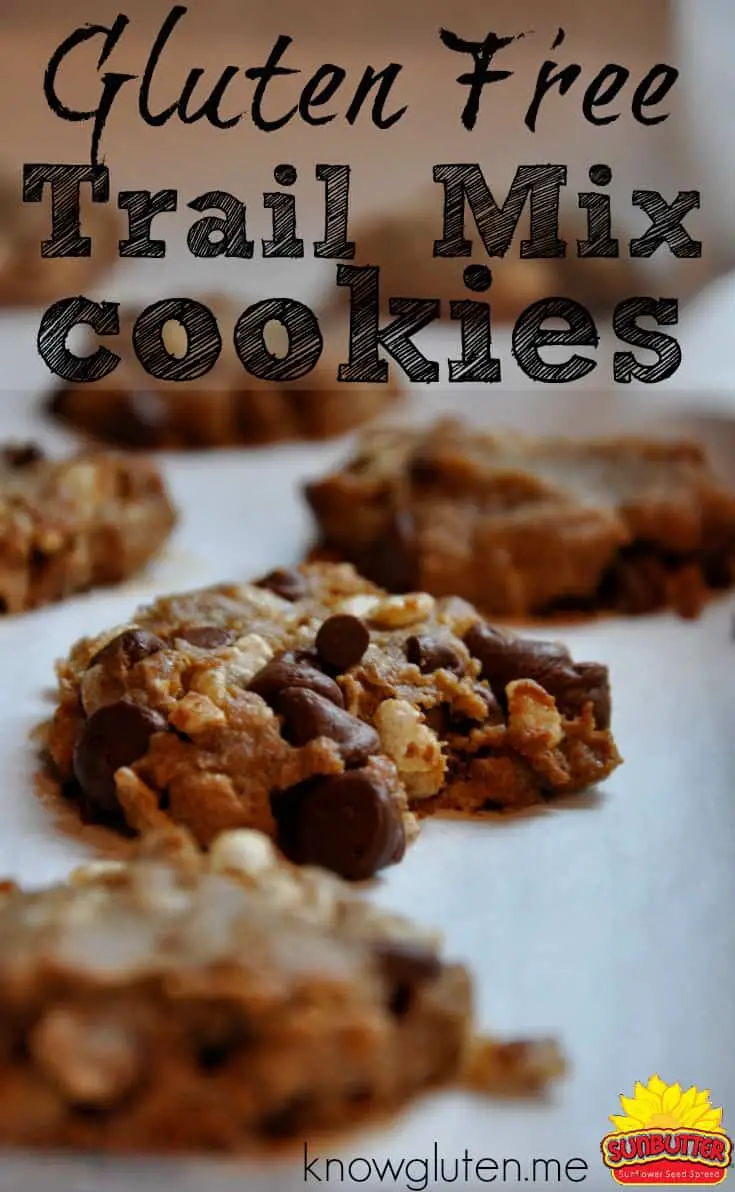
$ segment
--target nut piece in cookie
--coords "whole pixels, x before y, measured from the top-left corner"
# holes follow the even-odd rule
[[[458,1086],[489,1094],[539,1093],[565,1073],[556,1045],[542,1042],[499,1042],[475,1033],[471,976],[464,966],[447,961],[437,936],[352,895],[349,886],[322,870],[293,867],[279,858],[267,836],[240,830],[219,836],[206,857],[180,832],[152,835],[131,861],[77,871],[69,883],[30,893],[9,887],[0,901],[0,1013],[3,1024],[3,1113],[0,1117],[0,1142],[6,1145],[102,1151],[235,1151],[260,1147],[276,1139],[297,1143],[317,1130],[356,1127],[376,1112],[393,1111],[432,1088]]]
[[[94,587],[118,583],[135,574],[156,555],[174,528],[177,517],[158,467],[143,458],[132,459],[113,453],[80,454],[63,460],[51,460],[33,444],[6,444],[0,451],[0,556],[0,610],[13,614],[46,605]]]
[[[424,430],[377,430],[365,435],[354,456],[338,470],[307,485],[306,497],[317,522],[322,546],[334,557],[351,561],[366,577],[396,593],[418,588],[438,596],[458,595],[472,602],[487,616],[518,618],[608,610],[634,616],[670,606],[686,619],[698,616],[710,592],[735,584],[735,492],[718,480],[697,444],[628,437],[586,441],[535,437],[508,433],[491,434],[453,422],[440,422]]]
[[[48,736],[49,752],[63,782],[86,816],[141,835],[172,824],[186,827],[205,849],[224,830],[253,828],[268,834],[294,863],[325,867],[352,881],[365,880],[398,861],[417,834],[416,817],[448,809],[474,813],[517,808],[583,789],[608,777],[621,761],[610,730],[610,691],[607,669],[599,663],[576,663],[564,646],[502,635],[480,619],[476,609],[462,600],[438,600],[421,591],[392,596],[360,577],[349,565],[310,565],[253,584],[225,585],[166,598],[138,611],[132,624],[78,643],[58,669],[59,702]]]

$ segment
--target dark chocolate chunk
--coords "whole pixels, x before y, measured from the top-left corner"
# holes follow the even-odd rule
[[[600,590],[602,598],[620,612],[630,616],[646,615],[655,611],[667,604],[667,574],[662,560],[652,555],[632,552],[627,556],[622,556],[603,579]]]
[[[485,703],[486,713],[482,720],[492,718],[494,719],[501,720],[501,710],[498,700],[490,689],[479,683],[474,686],[474,693]]]
[[[307,1093],[300,1092],[291,1096],[281,1105],[266,1112],[260,1122],[260,1131],[264,1138],[276,1141],[290,1138],[299,1132],[305,1131],[314,1112],[314,1103],[312,1097]]]
[[[211,625],[199,625],[177,630],[175,635],[196,647],[205,650],[214,650],[230,644],[237,639],[237,635],[234,631]]]
[[[441,477],[441,468],[435,457],[422,446],[412,454],[407,465],[407,471],[410,481],[418,486],[430,486],[438,482]]]
[[[255,586],[272,591],[273,593],[290,602],[295,602],[307,595],[308,590],[306,580],[298,570],[291,568],[286,568],[274,570],[255,582]]]
[[[403,1016],[410,1008],[415,992],[423,985],[435,979],[442,972],[442,965],[438,956],[429,946],[407,940],[384,941],[376,946],[374,954],[382,973],[388,982],[390,990],[389,1003],[392,1013],[398,1017]]]
[[[701,565],[705,581],[712,589],[723,590],[728,588],[732,585],[735,574],[735,546],[729,553],[724,550],[714,550],[707,552],[702,556]]]
[[[450,727],[450,711],[448,703],[442,703],[423,710],[426,723],[440,738],[444,738]]]
[[[110,417],[106,436],[124,445],[137,448],[153,448],[162,446],[170,426],[172,415],[168,404],[162,395],[146,390],[139,391],[123,391],[105,395]]]
[[[317,634],[315,644],[321,663],[340,674],[360,663],[370,643],[370,634],[364,622],[358,617],[348,614],[335,614],[323,622]]]
[[[344,702],[341,690],[335,681],[316,667],[312,658],[304,652],[296,651],[286,651],[272,659],[255,675],[248,686],[248,690],[260,695],[271,707],[275,707],[279,695],[288,688],[305,688],[315,692],[338,707],[344,707]]]
[[[285,855],[294,863],[320,866],[352,881],[366,880],[401,856],[405,833],[400,812],[385,784],[366,768],[309,781],[272,797],[272,806],[278,829],[278,843]]]
[[[479,621],[465,635],[465,643],[470,651],[482,664],[482,677],[487,680],[501,707],[505,705],[505,689],[508,683],[525,678],[536,682],[554,697],[560,712],[567,717],[574,717],[580,714],[586,703],[592,702],[597,728],[607,729],[610,723],[611,707],[608,673],[606,666],[594,663],[575,663],[566,648],[559,643],[506,636]]]
[[[279,695],[276,705],[277,711],[285,718],[284,734],[294,746],[301,746],[319,737],[326,737],[338,744],[340,754],[346,766],[359,766],[364,764],[370,756],[380,752],[380,738],[372,727],[313,691],[303,688],[288,688]]]
[[[606,729],[610,727],[612,708],[608,668],[602,664],[594,663],[577,663],[573,665],[577,676],[577,682],[569,682],[562,690],[559,698],[555,696],[557,704],[565,716],[579,716],[587,702],[592,702],[597,728]]]
[[[481,724],[489,723],[494,725],[503,723],[503,713],[500,703],[491,690],[481,683],[477,683],[474,688],[475,694],[483,701],[484,709],[483,714],[470,716],[467,712],[448,705],[449,724],[446,731],[462,736],[467,736]]]
[[[95,654],[89,663],[90,667],[100,664],[111,663],[117,663],[126,668],[130,668],[143,659],[156,653],[166,648],[166,643],[156,635],[145,630],[136,628],[126,630],[110,641]]]
[[[74,775],[84,795],[87,808],[90,812],[98,811],[103,814],[116,814],[119,810],[114,779],[115,772],[122,767],[130,765],[146,754],[151,736],[167,730],[167,720],[158,712],[127,700],[122,700],[98,709],[86,722],[74,752],[73,763]]]
[[[20,470],[42,461],[46,458],[46,453],[36,444],[32,443],[8,444],[2,450],[3,457],[6,463],[12,467]]]
[[[419,667],[423,674],[432,673],[440,669],[445,669],[458,674],[463,673],[464,669],[462,659],[454,648],[448,643],[430,634],[410,636],[406,642],[406,656],[408,662]]]

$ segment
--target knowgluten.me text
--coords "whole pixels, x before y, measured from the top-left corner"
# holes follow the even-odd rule
[[[305,1141],[303,1155],[303,1179],[305,1184],[344,1187],[385,1188],[402,1189],[406,1192],[422,1192],[446,1186],[462,1187],[475,1190],[491,1184],[502,1185],[534,1184],[564,1186],[583,1183],[589,1175],[588,1163],[580,1157],[558,1158],[530,1158],[526,1160],[473,1155],[466,1149],[459,1155],[444,1155],[435,1141],[430,1152],[422,1156],[377,1156],[359,1155],[340,1157],[326,1155],[312,1148]]]

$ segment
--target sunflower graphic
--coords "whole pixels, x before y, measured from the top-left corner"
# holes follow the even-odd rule
[[[685,1090],[678,1084],[667,1085],[656,1073],[645,1084],[636,1081],[632,1097],[621,1095],[619,1099],[623,1113],[611,1115],[609,1119],[616,1132],[606,1134],[601,1144],[602,1160],[616,1183],[633,1187],[689,1186],[693,1183],[720,1184],[726,1177],[732,1155],[732,1142],[722,1127],[723,1109],[712,1105],[709,1089],[699,1090],[695,1085]]]
[[[724,1133],[721,1123],[723,1114],[722,1108],[712,1106],[708,1089],[700,1091],[693,1085],[684,1092],[679,1084],[667,1085],[657,1075],[653,1075],[645,1086],[639,1081],[635,1084],[633,1097],[619,1096],[624,1115],[610,1115],[610,1120],[618,1132],[629,1133],[644,1130],[668,1130],[693,1129],[715,1133]]]

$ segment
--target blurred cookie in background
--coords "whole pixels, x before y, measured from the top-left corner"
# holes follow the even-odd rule
[[[84,591],[119,584],[140,572],[156,557],[177,525],[178,516],[163,476],[154,462],[141,457],[112,452],[82,452],[60,459],[49,458],[38,444],[2,442],[0,452],[0,614],[16,614],[64,600]]]
[[[125,229],[119,214],[110,204],[94,203],[82,186],[80,233],[92,241],[90,256],[49,258],[41,256],[41,244],[51,236],[51,208],[48,188],[42,202],[23,202],[21,177],[3,173],[0,177],[0,307],[11,308],[45,306],[61,298],[87,290],[117,261],[119,240]]]
[[[291,381],[263,381],[246,371],[235,350],[233,332],[245,305],[223,297],[207,295],[198,299],[216,317],[223,347],[211,371],[194,381],[161,381],[147,374],[132,347],[132,330],[139,312],[121,314],[121,333],[115,344],[109,337],[105,343],[122,358],[114,372],[99,382],[63,385],[49,398],[48,411],[56,418],[98,440],[133,449],[190,449],[263,444],[279,441],[318,440],[338,436],[372,420],[399,397],[400,391],[394,379],[382,384],[340,384],[336,379],[341,359],[327,344],[315,367],[304,377]],[[183,324],[173,318],[163,326],[162,339],[170,355],[181,360],[188,352],[188,337]],[[274,322],[265,328],[266,349],[277,357],[285,357],[290,349],[285,326]]]

